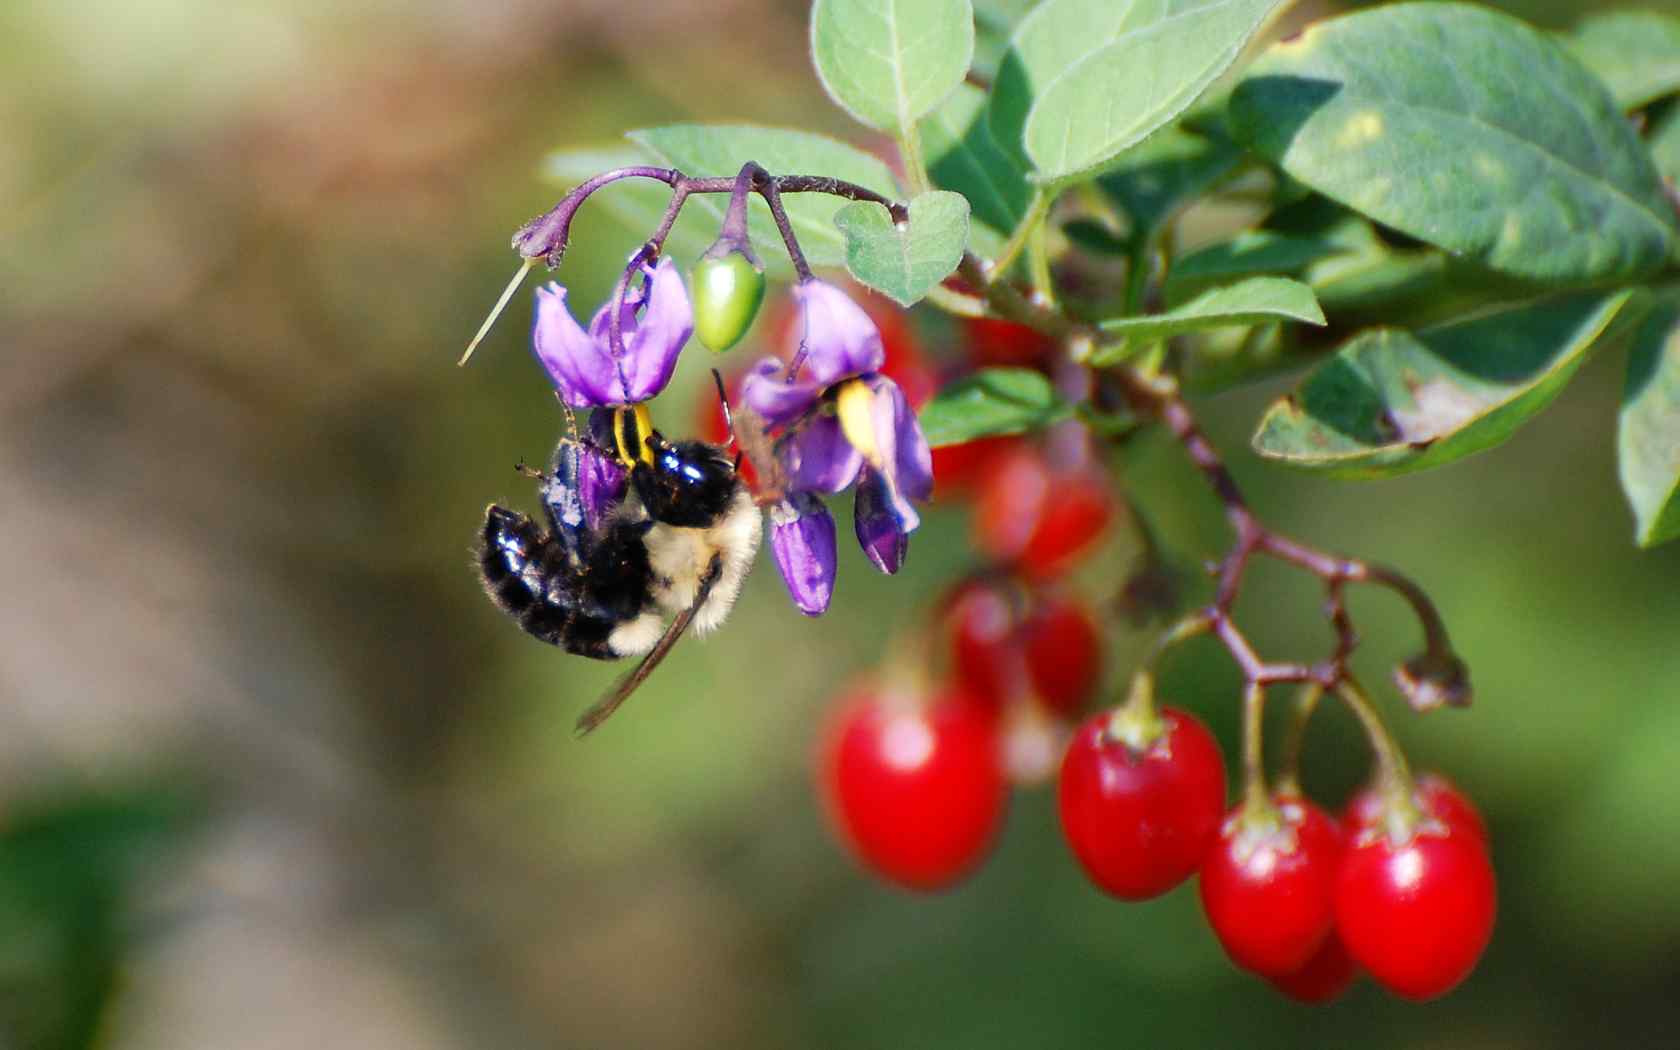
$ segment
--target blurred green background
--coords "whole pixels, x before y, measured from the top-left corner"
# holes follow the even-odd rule
[[[1399,564],[1432,590],[1476,674],[1477,705],[1418,719],[1381,694],[1419,766],[1447,771],[1491,818],[1502,899],[1498,929],[1480,970],[1443,1002],[1404,1005],[1366,983],[1326,1010],[1295,1006],[1226,964],[1188,886],[1150,905],[1118,905],[1087,886],[1062,845],[1047,791],[1020,790],[991,863],[954,893],[913,897],[861,876],[829,836],[807,770],[825,703],[969,559],[963,510],[936,507],[900,578],[884,580],[847,551],[832,612],[818,622],[796,616],[764,558],[726,630],[681,648],[621,716],[586,744],[571,739],[572,718],[619,670],[565,657],[522,636],[482,598],[469,549],[486,502],[533,503],[512,463],[545,457],[561,426],[546,383],[526,350],[527,292],[464,372],[453,361],[514,266],[506,234],[559,196],[538,172],[549,149],[613,143],[621,129],[683,119],[764,121],[853,134],[809,72],[802,2],[609,0],[226,3],[9,0],[0,14],[0,822],[0,1046],[161,1048],[1334,1046],[1523,1047],[1673,1045],[1680,1020],[1680,546],[1639,554],[1614,476],[1613,425],[1622,354],[1602,354],[1542,418],[1502,448],[1436,473],[1366,486],[1306,479],[1255,463],[1244,439],[1277,383],[1201,404],[1259,509],[1304,538]],[[1224,542],[1217,509],[1169,444],[1149,440],[1123,466],[1184,553],[1206,557]],[[1258,576],[1241,609],[1258,642],[1280,655],[1313,652],[1328,639],[1308,587],[1281,573]],[[1174,661],[1165,691],[1209,721],[1234,757],[1236,676],[1211,647]],[[587,208],[560,277],[593,303],[640,235]],[[1349,717],[1330,710],[1311,733],[1308,789],[1335,803],[1363,777],[1365,749]],[[1368,680],[1415,647],[1414,628],[1391,598],[1358,594]],[[693,350],[658,411],[668,429],[685,428],[710,363]],[[1143,643],[1116,628],[1116,674]],[[1579,11],[1553,4],[1524,13],[1560,25]],[[1081,585],[1113,587],[1100,562]]]

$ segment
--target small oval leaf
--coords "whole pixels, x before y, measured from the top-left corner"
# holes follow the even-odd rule
[[[1108,335],[1124,337],[1125,342],[1102,347],[1091,355],[1091,364],[1102,367],[1117,363],[1125,358],[1132,347],[1187,332],[1226,327],[1241,327],[1282,318],[1323,326],[1325,320],[1311,289],[1307,285],[1287,278],[1261,276],[1215,288],[1176,308],[1161,314],[1106,320],[1099,325]]]
[[[811,47],[818,75],[832,99],[855,118],[876,129],[903,136],[912,132],[919,119],[939,106],[966,77],[974,52],[974,17],[970,0],[816,0],[811,14]]]
[[[1562,38],[1563,45],[1586,67],[1604,81],[1623,110],[1632,110],[1680,90],[1680,19],[1655,11],[1611,11],[1584,17],[1570,34]]]
[[[1301,182],[1398,230],[1501,271],[1537,281],[1569,283],[1638,277],[1662,265],[1672,246],[1675,227],[1651,161],[1604,87],[1548,37],[1509,16],[1463,4],[1429,3],[1388,6],[1323,22],[1294,40],[1276,45],[1256,62],[1233,94],[1229,112],[1233,133]]]
[[[826,175],[853,182],[893,199],[899,195],[891,170],[879,159],[829,137],[803,131],[748,125],[677,124],[628,132],[627,137],[655,159],[695,176],[734,176],[747,161],[755,161],[774,174]],[[814,193],[785,196],[784,205],[802,250],[812,266],[836,267],[844,265],[844,240],[831,220],[840,203],[837,197]],[[765,205],[755,195],[749,207],[750,235],[765,260],[782,259],[781,239]],[[722,221],[728,195],[701,195],[691,198],[687,208]]]
[[[1568,296],[1411,333],[1393,328],[1361,333],[1308,375],[1296,392],[1273,403],[1262,419],[1252,442],[1259,455],[1285,464],[1348,478],[1381,478],[1434,467],[1499,444],[1557,395],[1634,293],[1625,291],[1611,295],[1592,293]]]
[[[1057,396],[1048,378],[1038,371],[1021,368],[988,368],[952,382],[922,408],[918,420],[930,447],[958,444],[989,436],[1020,433],[1040,429],[1071,415],[1071,407]]]
[[[1619,421],[1618,450],[1620,480],[1636,518],[1636,541],[1644,548],[1680,537],[1680,303],[1670,299],[1654,309],[1633,341]]]
[[[1127,149],[1179,116],[1229,67],[1281,0],[1168,0],[1140,2],[1113,5],[1127,13],[1123,27],[1057,75],[1035,94],[1020,140],[1041,181],[1063,183],[1102,169]],[[1078,31],[1085,42],[1100,39],[1086,27]]]
[[[957,268],[967,242],[969,226],[969,204],[961,194],[945,191],[932,191],[913,198],[908,205],[908,221],[901,226],[894,223],[886,208],[865,201],[849,204],[834,214],[834,222],[846,238],[846,266],[855,278],[907,307],[916,303]]]

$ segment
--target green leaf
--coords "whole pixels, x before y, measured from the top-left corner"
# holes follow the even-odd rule
[[[969,235],[969,204],[961,194],[945,191],[929,191],[910,200],[908,220],[902,227],[894,223],[885,206],[860,201],[848,205],[835,214],[834,223],[846,237],[846,266],[856,279],[907,307],[917,302],[958,267]]]
[[[1276,45],[1257,61],[1233,94],[1229,114],[1234,133],[1299,181],[1396,229],[1496,270],[1538,281],[1564,283],[1633,278],[1659,267],[1670,252],[1675,224],[1645,151],[1604,87],[1548,37],[1508,16],[1478,7],[1429,3],[1382,7],[1318,24],[1293,41]]]
[[[1501,443],[1556,396],[1631,297],[1633,292],[1575,294],[1411,333],[1393,328],[1360,333],[1309,375],[1295,392],[1273,403],[1260,422],[1252,443],[1258,454],[1285,464],[1348,478],[1387,477],[1437,466]]]
[[[1626,110],[1637,109],[1661,97],[1680,91],[1680,20],[1658,12],[1627,10],[1585,16],[1571,33],[1561,39],[1565,47],[1585,66],[1605,82],[1619,106]]]
[[[1233,284],[1213,289],[1178,307],[1162,314],[1106,320],[1100,323],[1103,332],[1126,337],[1126,344],[1108,346],[1092,354],[1091,363],[1099,368],[1124,360],[1130,347],[1188,332],[1225,327],[1240,327],[1281,318],[1319,325],[1325,324],[1324,317],[1310,288],[1301,282],[1279,277],[1254,277]]]
[[[1618,453],[1621,484],[1636,517],[1636,541],[1644,548],[1680,537],[1680,304],[1671,298],[1652,311],[1633,341],[1619,422]]]
[[[1023,167],[994,140],[986,116],[985,92],[965,83],[939,109],[921,122],[922,146],[931,178],[935,186],[964,194],[971,206],[974,219],[1000,234],[1008,235],[1026,214],[1032,190],[1027,183]]]
[[[862,123],[904,138],[913,133],[917,121],[940,105],[966,77],[974,51],[974,17],[970,0],[816,0],[811,15],[811,46],[818,75],[833,100]]]
[[[1061,184],[1107,166],[1123,151],[1180,115],[1232,62],[1280,0],[1048,0],[1022,21],[999,73],[993,126],[1002,141],[1019,141],[1041,180]]]
[[[930,446],[936,447],[963,443],[987,436],[1019,433],[1042,428],[1071,415],[1071,407],[1057,396],[1048,378],[1035,370],[1020,368],[988,368],[954,381],[924,406],[919,415],[919,423]]]
[[[747,161],[755,161],[772,173],[826,175],[861,185],[892,199],[899,195],[890,169],[877,158],[826,136],[795,130],[743,125],[678,124],[629,132],[627,137],[657,160],[697,176],[735,175]],[[802,194],[783,197],[787,213],[803,252],[812,266],[844,266],[844,240],[832,221],[841,199],[821,194]],[[754,196],[749,209],[750,233],[760,256],[768,260],[782,256],[781,239],[764,203]],[[706,195],[692,198],[687,207],[712,216],[721,223],[728,195]]]
[[[1680,103],[1672,103],[1666,107],[1666,111],[1657,118],[1648,138],[1648,147],[1659,175],[1668,180],[1680,180]]]
[[[1242,161],[1242,151],[1227,140],[1188,133],[1169,127],[1126,154],[1116,169],[1099,178],[1097,186],[1125,211],[1132,224],[1131,236],[1141,238],[1151,236],[1184,207],[1233,173]]]
[[[1186,254],[1174,263],[1168,277],[1165,293],[1169,302],[1178,301],[1188,291],[1200,288],[1211,282],[1260,274],[1293,274],[1322,259],[1349,251],[1347,247],[1326,238],[1288,235],[1268,230],[1247,230],[1228,240],[1209,245]]]

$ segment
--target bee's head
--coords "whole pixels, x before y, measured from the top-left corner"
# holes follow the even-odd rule
[[[670,443],[654,432],[646,441],[652,455],[648,461],[638,462],[632,472],[633,484],[650,518],[671,525],[685,527],[708,527],[722,517],[729,506],[738,484],[735,464],[720,447],[697,441]]]

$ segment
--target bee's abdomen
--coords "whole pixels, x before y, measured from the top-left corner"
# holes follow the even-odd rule
[[[631,526],[608,531],[584,565],[573,565],[557,541],[525,516],[494,505],[487,509],[480,553],[480,574],[491,599],[530,635],[573,653],[599,659],[616,659],[623,655],[608,643],[616,627],[639,616],[651,603],[646,552]]]

